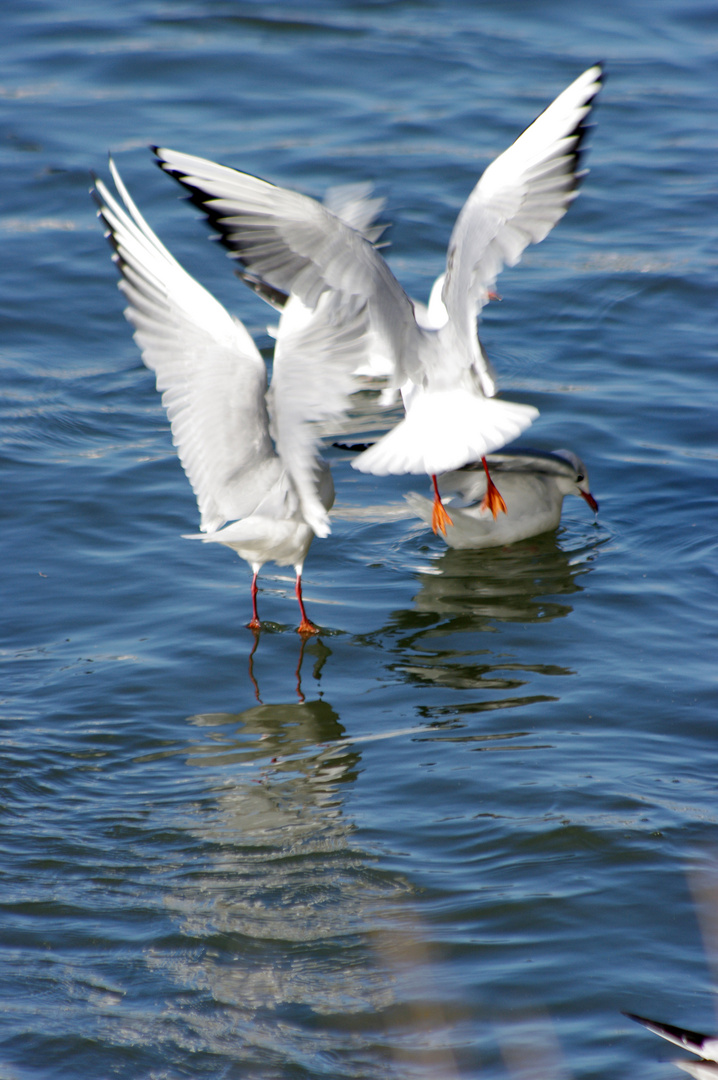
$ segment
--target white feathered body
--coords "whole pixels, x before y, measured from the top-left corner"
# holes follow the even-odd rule
[[[283,469],[273,485],[252,513],[213,532],[185,535],[189,539],[199,539],[206,543],[221,543],[229,547],[254,568],[260,567],[269,560],[280,566],[302,566],[315,535],[314,531],[305,519],[295,485]],[[334,487],[330,468],[323,462],[319,462],[318,496],[327,513],[334,503]]]

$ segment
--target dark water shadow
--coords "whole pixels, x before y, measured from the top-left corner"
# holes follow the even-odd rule
[[[566,551],[557,545],[554,533],[545,535],[506,547],[481,551],[447,549],[432,563],[430,572],[417,575],[419,586],[411,612],[396,612],[386,630],[390,633],[410,631],[416,626],[418,614],[424,624],[430,617],[443,633],[490,630],[493,623],[507,622],[536,623],[570,615],[573,606],[564,599],[583,590],[582,578],[589,572],[595,555],[594,546],[582,551]]]
[[[394,676],[416,688],[426,687],[428,694],[417,711],[423,719],[438,721],[446,717],[497,710],[558,700],[555,677],[575,675],[574,669],[558,660],[547,662],[538,627],[572,615],[575,599],[585,589],[603,537],[565,551],[552,533],[517,544],[483,551],[445,549],[415,572],[417,586],[412,607],[393,611],[387,624],[367,639],[389,653],[387,665]],[[431,688],[462,692],[444,701]],[[526,627],[537,628],[527,636]]]

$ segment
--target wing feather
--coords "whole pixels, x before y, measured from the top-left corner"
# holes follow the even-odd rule
[[[418,352],[421,334],[417,326],[412,304],[380,254],[367,237],[311,197],[272,184],[251,175],[196,157],[164,148],[154,148],[160,167],[183,185],[217,231],[230,256],[240,261],[247,270],[278,290],[296,295],[306,307],[314,308],[323,292],[334,291],[338,303],[346,305],[349,317],[366,303],[374,330],[397,365],[397,385],[412,374],[411,365]],[[414,336],[416,347],[407,349],[407,338]],[[365,214],[359,221],[364,228]]]
[[[100,179],[95,181],[94,195],[122,277],[120,286],[128,302],[126,316],[135,328],[135,336],[145,365],[154,371],[171,426],[173,442],[198,501],[202,531],[213,532],[229,521],[251,514],[280,468],[271,442],[265,398],[267,378],[265,364],[246,328],[180,266],[148,225],[131,198],[112,159],[109,165],[120,201],[114,197]]]
[[[349,314],[331,293],[324,293],[313,311],[292,295],[282,313],[277,334],[272,382],[269,397],[272,426],[278,453],[298,493],[304,518],[318,536],[326,536],[330,531],[327,506],[322,498],[318,446],[322,433],[322,426],[343,418],[349,406],[349,398],[356,385],[353,373],[367,353],[367,314],[364,304]]]
[[[579,151],[587,129],[586,120],[602,82],[602,67],[595,64],[564,90],[512,145],[487,167],[459,214],[450,239],[442,298],[452,322],[462,329],[468,343],[476,339],[475,320],[503,267],[516,265],[527,245],[541,241],[566,212],[575,195],[582,173],[578,171]]]

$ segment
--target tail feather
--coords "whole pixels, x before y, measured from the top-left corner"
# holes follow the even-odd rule
[[[379,475],[412,473],[437,474],[457,469],[503,447],[524,431],[539,414],[533,406],[478,396],[473,392],[460,388],[444,391],[422,392],[412,398],[405,417],[396,427],[357,457],[352,466],[360,471]]]

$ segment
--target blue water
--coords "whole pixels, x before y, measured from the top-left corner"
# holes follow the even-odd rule
[[[562,0],[325,2],[11,0],[3,5],[0,83],[1,552],[0,1076],[5,1080],[410,1078],[543,1080],[676,1077],[671,1049],[623,1018],[622,1008],[710,1031],[718,970],[718,861],[716,355],[717,8],[706,0],[576,4]],[[598,58],[609,73],[589,141],[589,176],[565,220],[498,283],[504,301],[486,309],[482,334],[508,396],[540,407],[530,444],[575,449],[586,461],[601,514],[570,498],[559,532],[495,552],[451,552],[420,523],[390,512],[421,479],[361,477],[339,451],[331,451],[339,502],[332,537],[314,543],[304,569],[307,610],[324,632],[302,645],[290,572],[267,566],[258,602],[268,626],[257,646],[249,630],[249,569],[228,550],[183,541],[199,525],[195,501],[175,455],[151,375],[141,365],[88,189],[111,149],[140,207],[176,256],[268,345],[266,307],[239,285],[205,225],[151,162],[150,142],[200,154],[321,197],[331,184],[369,178],[387,201],[391,265],[409,294],[426,298],[458,210],[484,166],[571,80]]]

